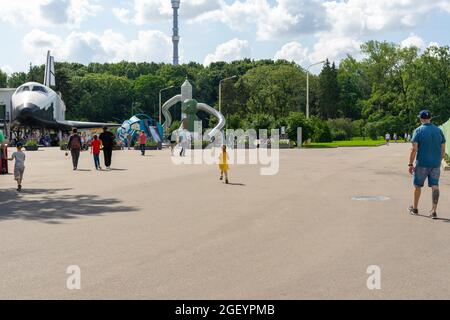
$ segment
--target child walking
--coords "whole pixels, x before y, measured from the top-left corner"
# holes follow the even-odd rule
[[[101,141],[98,137],[97,135],[94,135],[91,145],[91,153],[93,154],[94,162],[97,171],[98,170],[102,170],[101,166],[100,165],[100,159]]]
[[[229,183],[228,176],[229,165],[228,164],[228,155],[226,149],[226,145],[223,145],[222,147],[222,151],[219,157],[219,168],[221,172],[220,180],[222,181],[223,179],[224,174],[225,176],[225,181],[227,185]]]
[[[15,160],[14,173],[14,178],[17,182],[18,187],[17,190],[19,193],[22,189],[22,184],[25,167],[25,161],[26,157],[24,153],[22,151],[22,145],[21,143],[17,143],[16,148],[17,146],[17,151],[12,154],[10,158],[7,160],[11,161]]]

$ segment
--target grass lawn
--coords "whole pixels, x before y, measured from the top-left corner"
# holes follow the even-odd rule
[[[385,144],[385,143],[384,139],[373,140],[369,138],[364,139],[362,138],[353,138],[352,140],[344,141],[335,141],[327,143],[311,143],[307,145],[305,145],[305,147],[310,148],[327,148],[348,147],[376,147]]]

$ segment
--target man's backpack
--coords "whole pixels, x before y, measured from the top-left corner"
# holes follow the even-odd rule
[[[74,150],[81,150],[81,139],[78,135],[74,135],[71,140],[71,144],[70,148]]]

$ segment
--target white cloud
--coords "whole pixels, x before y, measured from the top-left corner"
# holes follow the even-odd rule
[[[411,47],[416,47],[420,49],[424,49],[426,46],[425,41],[420,37],[413,34],[412,33],[409,37],[402,41],[400,45],[402,48]]]
[[[360,52],[360,48],[362,44],[360,40],[350,37],[338,37],[333,35],[329,33],[326,33],[319,36],[318,40],[315,44],[313,50],[309,56],[310,61],[315,63],[326,59],[337,62],[344,58],[348,55],[351,55],[355,58],[359,58]]]
[[[298,64],[303,66],[309,62],[309,52],[308,48],[304,48],[299,42],[290,42],[284,45],[275,55],[274,60],[283,60],[292,61]]]
[[[286,44],[275,54],[274,59],[277,60],[283,59],[288,61],[292,61],[303,67],[306,67],[310,64],[319,62],[327,59],[331,61],[338,62],[348,55],[351,55],[356,58],[360,58],[360,47],[362,43],[359,41],[348,37],[332,38],[328,38],[326,33],[319,37],[312,50],[303,46],[298,42],[290,42]]]
[[[25,24],[35,27],[46,27],[60,25],[67,25],[73,27],[78,27],[82,21],[86,20],[88,17],[95,16],[101,9],[100,5],[94,4],[95,0],[22,0],[18,1],[0,0],[0,7],[1,11],[0,18],[0,22],[4,22],[16,25],[21,25]]]
[[[208,65],[214,62],[222,61],[229,62],[242,59],[251,57],[251,49],[248,41],[235,38],[227,42],[218,45],[214,53],[207,55],[204,61],[204,65]]]
[[[0,70],[7,74],[9,76],[13,73],[13,69],[8,65],[3,65],[5,66],[0,66]]]
[[[112,10],[114,15],[123,23],[125,24],[129,24],[131,21],[131,12],[129,9],[123,8],[113,8]]]
[[[64,38],[38,30],[33,30],[23,38],[23,44],[25,51],[33,58],[36,64],[43,63],[47,49],[52,51],[56,59],[62,61],[77,62],[87,64],[91,62],[116,62],[122,60],[141,62],[147,61],[164,62],[169,62],[171,59],[172,49],[170,37],[159,31],[152,30],[140,31],[136,39],[128,40],[121,34],[108,30],[102,34],[98,35],[91,32],[71,32],[68,36]]]
[[[206,12],[199,17],[194,21],[220,21],[225,24],[233,30],[244,31],[256,27],[256,33],[259,40],[270,40],[275,38],[295,36],[312,33],[326,28],[327,26],[325,11],[321,0],[277,0],[275,4],[271,5],[267,0],[249,0],[241,1],[237,0],[228,4],[222,0],[221,8],[214,11]]]
[[[369,0],[349,0],[347,1],[328,1],[324,2],[329,23],[332,27],[330,31],[344,35],[353,35],[357,36],[366,35],[370,35],[376,32],[391,30],[396,30],[415,26],[420,22],[427,18],[430,13],[436,10],[444,10],[446,6],[450,5],[450,0],[437,0],[433,1],[411,0],[379,0],[375,1]]]

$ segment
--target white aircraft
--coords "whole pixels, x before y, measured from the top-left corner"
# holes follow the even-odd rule
[[[12,127],[24,127],[43,128],[61,130],[69,130],[72,128],[100,128],[105,126],[112,127],[118,127],[121,125],[115,124],[88,122],[70,121],[65,119],[66,107],[60,95],[49,87],[55,86],[55,70],[54,57],[50,55],[50,51],[48,51],[45,69],[44,83],[29,82],[22,85],[18,88],[12,96]]]

